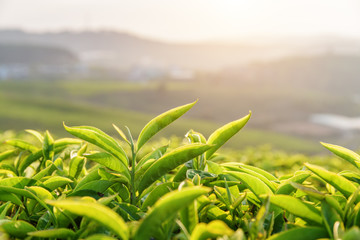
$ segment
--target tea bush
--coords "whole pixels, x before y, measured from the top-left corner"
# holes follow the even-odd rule
[[[116,140],[99,129],[89,126],[64,126],[65,130],[77,138],[54,139],[48,131],[43,134],[33,130],[26,130],[30,136],[6,139],[0,150],[0,239],[182,239],[186,240],[225,239],[231,240],[254,239],[360,239],[360,197],[359,193],[360,173],[360,155],[340,146],[322,143],[329,150],[353,167],[337,173],[314,164],[311,159],[301,167],[298,159],[292,173],[283,174],[283,168],[275,175],[259,167],[263,158],[269,169],[278,164],[285,168],[295,162],[284,155],[275,157],[266,151],[256,157],[255,165],[250,163],[256,152],[248,155],[247,161],[236,160],[238,153],[226,158],[217,153],[218,149],[245,126],[251,114],[227,124],[213,132],[208,139],[198,132],[191,130],[185,135],[187,143],[177,141],[153,148],[148,142],[153,136],[185,113],[193,106],[195,102],[168,111],[151,120],[135,140],[127,127],[125,132],[114,125],[121,140]],[[8,133],[6,138],[13,135]]]

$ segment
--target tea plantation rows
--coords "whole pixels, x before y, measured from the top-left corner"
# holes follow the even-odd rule
[[[45,134],[32,130],[26,130],[29,136],[5,139],[0,148],[0,239],[160,239],[202,240],[211,239],[235,240],[250,239],[269,239],[273,240],[292,239],[360,239],[360,155],[343,147],[325,143],[321,144],[338,158],[329,158],[325,161],[310,158],[304,163],[286,155],[272,156],[271,151],[264,154],[259,153],[229,152],[230,158],[218,153],[219,148],[243,128],[250,118],[251,114],[215,130],[207,140],[201,133],[190,130],[185,136],[187,142],[176,141],[168,142],[162,145],[149,139],[191,109],[195,102],[166,111],[149,122],[135,139],[128,128],[121,129],[114,125],[120,140],[113,138],[97,128],[89,126],[67,126],[65,122],[63,128],[75,138],[54,139],[48,130]],[[343,171],[336,170],[340,164]]]

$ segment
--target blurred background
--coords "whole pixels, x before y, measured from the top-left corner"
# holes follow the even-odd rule
[[[130,1],[116,0],[0,0],[0,133],[10,129],[21,132],[25,129],[49,130],[57,136],[66,136],[62,124],[63,120],[68,125],[93,125],[111,134],[115,133],[111,125],[128,126],[136,133],[154,116],[173,107],[200,99],[195,107],[180,120],[165,130],[162,134],[182,136],[190,129],[202,132],[207,136],[221,125],[244,116],[251,110],[253,114],[247,126],[229,143],[228,147],[239,148],[269,144],[274,148],[296,153],[313,154],[321,153],[322,148],[318,141],[329,142],[358,150],[360,141],[360,0],[304,0],[300,1],[234,0],[219,1],[215,0],[134,0]]]

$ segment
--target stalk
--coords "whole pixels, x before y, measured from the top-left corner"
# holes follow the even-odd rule
[[[130,171],[131,177],[131,200],[130,200],[133,205],[136,203],[136,197],[135,180],[135,173],[136,167],[135,169],[136,161],[136,157],[137,153],[135,149],[135,146],[134,141],[130,130],[127,126],[126,128],[127,130],[129,135],[130,141],[131,151],[132,155],[131,160],[131,173]]]
[[[135,180],[135,174],[136,156],[136,152],[134,148],[134,144],[131,144],[132,158],[131,175],[131,204],[135,204],[136,202],[136,197]]]

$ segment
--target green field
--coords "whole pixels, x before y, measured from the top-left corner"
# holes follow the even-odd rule
[[[173,125],[162,132],[161,136],[169,136],[173,134],[181,137],[190,129],[202,132],[207,136],[215,129],[223,124],[244,116],[252,109],[253,115],[247,127],[229,143],[227,147],[243,148],[247,146],[256,146],[269,144],[276,148],[291,152],[312,153],[318,153],[322,149],[316,141],[286,134],[277,133],[269,129],[259,127],[258,120],[266,117],[265,113],[253,102],[237,104],[237,100],[231,101],[231,96],[237,95],[236,91],[229,88],[219,87],[217,92],[214,88],[207,87],[200,92],[199,88],[207,86],[199,82],[193,89],[186,83],[167,83],[137,84],[122,82],[102,81],[76,81],[65,80],[61,81],[46,81],[0,82],[0,131],[11,129],[21,131],[25,129],[35,129],[43,131],[50,128],[56,136],[66,136],[62,125],[63,121],[68,125],[94,125],[113,135],[112,123],[122,127],[127,126],[137,133],[141,130],[145,123],[154,116],[175,106],[191,102],[200,98],[194,109]],[[219,106],[226,103],[232,106],[226,107]],[[270,95],[278,95],[279,91]],[[246,92],[250,96],[252,92]],[[265,99],[272,96],[264,96]]]

